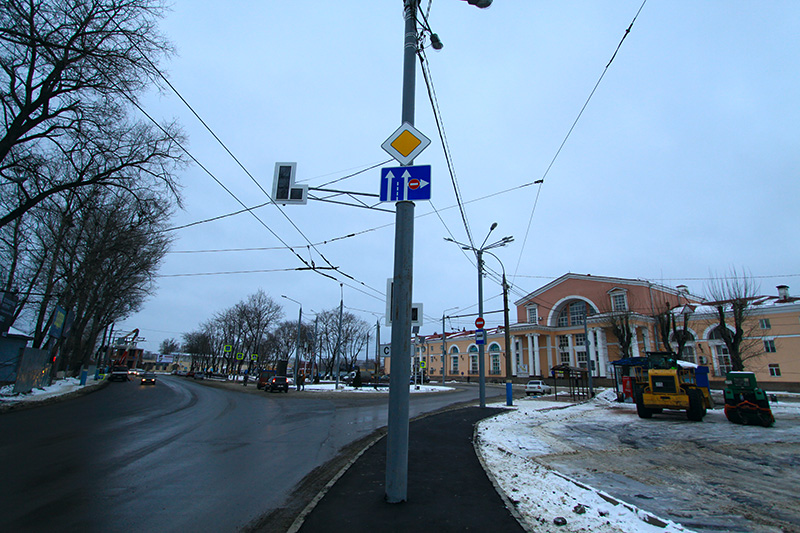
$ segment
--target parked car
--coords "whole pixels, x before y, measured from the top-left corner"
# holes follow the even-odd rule
[[[128,368],[124,366],[114,366],[108,379],[110,381],[129,381]]]
[[[204,380],[206,376],[205,377],[205,373],[201,372],[195,372],[193,376],[194,379],[197,380]]]
[[[551,387],[540,380],[529,380],[525,387],[525,392],[528,396],[532,394],[536,395],[541,394],[549,394],[553,391]]]
[[[141,380],[140,384],[143,385],[151,384],[154,385],[156,384],[156,374],[153,372],[144,372],[141,376]]]
[[[258,378],[257,385],[257,389],[261,390],[265,388],[269,382],[270,378],[274,375],[275,371],[262,371]]]
[[[288,382],[287,377],[283,376],[274,376],[269,379],[264,391],[268,392],[281,391],[288,393],[289,386]]]

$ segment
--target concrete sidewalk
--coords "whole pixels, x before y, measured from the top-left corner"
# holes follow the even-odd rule
[[[482,419],[500,413],[499,409],[470,407],[443,412],[411,422],[409,439],[408,500],[397,505],[384,502],[385,487],[386,436],[363,453],[325,494],[307,515],[298,519],[291,530],[306,533],[364,532],[387,531],[397,532],[414,531],[487,531],[520,532],[525,531],[512,514],[486,474],[476,454],[472,441],[475,424]]]

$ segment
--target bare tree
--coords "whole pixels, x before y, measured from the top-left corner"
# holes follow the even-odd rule
[[[370,330],[370,324],[351,313],[345,312],[343,316],[342,355],[349,372],[354,370],[357,365],[358,354],[363,350],[367,342],[368,334]]]
[[[608,314],[606,320],[607,325],[611,328],[612,332],[617,339],[620,347],[620,358],[623,359],[633,356],[631,349],[633,341],[633,332],[630,326],[630,322],[632,313],[629,309],[624,311],[615,311]]]
[[[180,346],[175,338],[167,338],[162,341],[159,349],[161,354],[165,354],[166,355],[176,353],[180,350]]]
[[[95,185],[113,186],[133,190],[142,186],[143,176],[149,177],[149,187],[161,186],[177,195],[177,187],[169,165],[181,162],[179,147],[180,133],[174,124],[155,127],[127,120],[126,110],[140,92],[157,81],[159,60],[171,53],[171,46],[158,32],[156,21],[165,12],[162,0],[6,0],[0,4],[0,102],[2,106],[4,131],[0,137],[0,177],[15,187],[14,194],[3,194],[1,227],[18,218],[49,197],[63,191]],[[104,153],[106,157],[96,158],[96,153]]]
[[[733,371],[743,371],[745,362],[761,355],[761,351],[756,349],[759,340],[751,334],[755,327],[754,321],[750,320],[754,304],[759,298],[758,294],[759,288],[751,276],[732,268],[727,276],[715,276],[707,285],[706,289],[710,300],[706,304],[715,308],[719,324],[716,331],[727,347]],[[732,325],[733,331],[728,327]]]

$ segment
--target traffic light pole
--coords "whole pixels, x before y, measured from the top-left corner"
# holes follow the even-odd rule
[[[387,503],[399,503],[407,500],[409,417],[409,381],[410,375],[412,283],[413,265],[414,203],[409,201],[396,202],[396,210],[393,288],[391,312],[392,331],[391,340],[391,373],[388,414],[387,449],[385,483],[385,495]],[[416,24],[417,0],[404,0],[405,27],[402,100],[402,123],[414,124],[414,104],[417,43]]]

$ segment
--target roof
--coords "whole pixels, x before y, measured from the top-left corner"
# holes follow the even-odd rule
[[[679,290],[646,280],[640,279],[630,279],[614,277],[596,276],[589,274],[567,273],[528,294],[514,302],[515,305],[520,305],[529,300],[570,279],[576,279],[590,281],[594,281],[613,284],[616,283],[627,285],[634,285],[646,287],[652,287],[664,292],[670,293],[676,295],[682,294]]]

